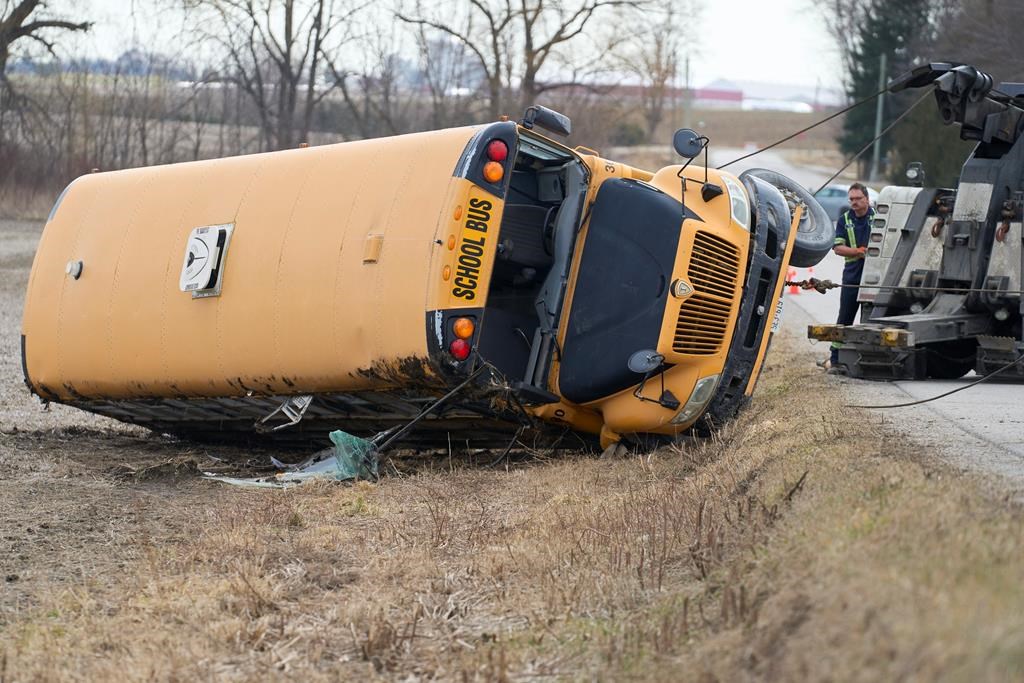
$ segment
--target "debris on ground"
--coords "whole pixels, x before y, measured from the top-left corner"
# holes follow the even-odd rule
[[[296,465],[288,466],[273,458],[274,465],[285,470],[271,476],[252,478],[239,478],[204,472],[203,477],[234,485],[262,488],[280,488],[300,484],[313,479],[341,481],[374,480],[378,478],[379,454],[374,441],[361,438],[340,430],[336,430],[328,434],[334,446],[321,450],[305,461]]]

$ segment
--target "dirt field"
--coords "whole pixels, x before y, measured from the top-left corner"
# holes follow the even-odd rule
[[[610,462],[588,455],[519,454],[508,466],[490,470],[461,453],[399,463],[405,475],[353,486],[316,484],[286,491],[242,490],[199,479],[198,469],[265,459],[266,454],[203,449],[56,406],[47,411],[31,400],[21,381],[18,334],[23,292],[39,225],[0,223],[0,680],[265,680],[409,679],[508,680],[555,678],[611,680],[1020,680],[1024,673],[1024,510],[1002,498],[997,484],[961,475],[926,457],[873,415],[844,409],[838,385],[814,369],[805,344],[791,331],[777,339],[753,406],[717,439]]]

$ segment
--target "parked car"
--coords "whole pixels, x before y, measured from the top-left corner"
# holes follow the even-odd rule
[[[817,192],[814,196],[833,222],[837,221],[841,213],[849,208],[848,197],[848,193],[849,185],[833,183],[828,185]],[[875,206],[878,195],[877,191],[872,188],[868,187],[868,194],[871,205]]]

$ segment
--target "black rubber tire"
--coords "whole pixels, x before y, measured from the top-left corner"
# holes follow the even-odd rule
[[[958,379],[966,375],[975,368],[977,344],[974,339],[963,339],[935,343],[926,345],[927,354],[926,359],[926,372],[929,378],[949,380]]]
[[[820,262],[833,248],[835,235],[834,225],[825,211],[813,196],[809,190],[785,175],[766,169],[749,169],[740,175],[741,180],[746,175],[762,179],[779,189],[790,205],[791,211],[795,209],[797,202],[803,203],[806,208],[799,225],[791,254],[790,265],[797,267],[811,267]]]

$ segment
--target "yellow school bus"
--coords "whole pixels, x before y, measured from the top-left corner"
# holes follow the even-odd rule
[[[433,407],[402,440],[413,447],[455,442],[502,446],[516,433],[522,443],[567,445],[670,438],[696,425],[710,427],[732,416],[752,393],[765,355],[789,263],[815,263],[832,246],[828,218],[800,186],[769,171],[752,171],[738,176],[690,164],[645,171],[561,144],[538,130],[541,125],[568,130],[568,120],[539,107],[522,120],[246,156],[85,175],[74,181],[57,200],[43,231],[28,285],[21,333],[25,383],[38,397],[191,439],[323,441],[336,428],[364,436],[392,428]]]

